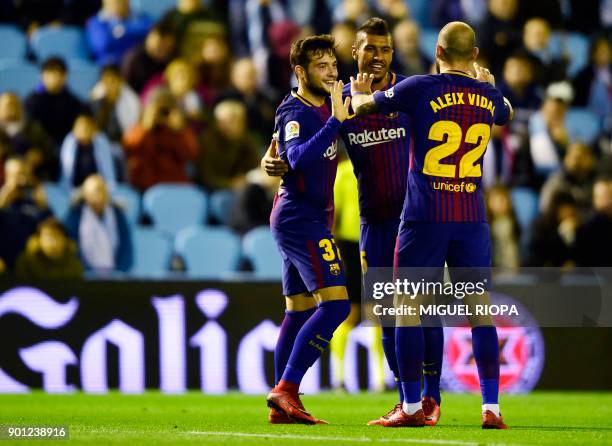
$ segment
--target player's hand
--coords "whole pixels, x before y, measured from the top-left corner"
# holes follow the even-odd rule
[[[276,139],[272,139],[266,153],[262,159],[260,164],[265,173],[269,176],[276,177],[284,175],[288,170],[288,165],[283,160],[278,157],[277,147],[277,143]]]
[[[482,82],[487,82],[495,86],[495,79],[494,77],[487,68],[483,67],[481,67],[478,63],[474,62],[474,68],[476,75],[476,79]]]
[[[347,118],[349,114],[349,110],[350,102],[351,98],[347,96],[343,102],[342,94],[344,85],[342,81],[335,81],[331,88],[332,114],[338,121],[343,122]]]
[[[368,95],[372,93],[371,88],[374,78],[373,74],[362,73],[358,73],[356,78],[350,76],[351,84],[351,96],[362,94]]]

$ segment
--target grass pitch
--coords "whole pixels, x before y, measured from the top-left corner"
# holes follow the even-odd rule
[[[330,425],[305,426],[301,425],[268,425],[264,396],[247,396],[236,393],[220,396],[207,396],[197,393],[175,396],[151,392],[143,395],[122,395],[115,393],[107,395],[51,395],[40,393],[21,395],[0,395],[0,425],[69,425],[70,443],[109,445],[119,444],[148,446],[162,444],[306,446],[361,444],[392,445],[408,444],[474,446],[487,444],[506,445],[557,445],[612,444],[612,393],[557,393],[539,392],[528,395],[502,395],[502,408],[505,420],[510,427],[509,431],[483,431],[480,427],[480,401],[477,395],[443,394],[442,416],[440,424],[435,427],[393,429],[364,425],[368,420],[383,415],[395,402],[395,393],[346,395],[331,393],[302,397],[306,407],[314,414],[329,421]],[[49,441],[0,440],[0,446],[9,445],[38,444],[49,445]]]

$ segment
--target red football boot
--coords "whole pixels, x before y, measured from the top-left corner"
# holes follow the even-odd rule
[[[274,424],[293,424],[293,421],[283,412],[273,407],[270,410],[268,419],[269,423]]]
[[[504,422],[502,416],[496,416],[492,411],[488,410],[482,414],[482,429],[500,429],[504,430],[509,428]]]
[[[402,403],[400,402],[395,405],[386,415],[384,415],[377,419],[369,421],[366,425],[381,425],[383,419],[388,419],[393,415],[399,410],[400,412],[402,409]]]
[[[421,401],[425,419],[425,424],[429,426],[435,426],[438,422],[440,418],[441,412],[440,407],[437,403],[433,397],[424,396]]]
[[[381,425],[385,427],[421,427],[425,426],[425,417],[422,409],[416,412],[412,415],[408,415],[402,410],[397,411],[387,419],[381,419]]]
[[[322,424],[314,417],[305,411],[304,407],[299,397],[298,388],[296,384],[286,382],[281,380],[277,386],[273,388],[266,398],[268,407],[273,408],[286,414],[289,419],[296,423],[305,424]]]

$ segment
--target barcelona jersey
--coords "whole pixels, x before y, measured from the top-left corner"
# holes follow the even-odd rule
[[[361,116],[345,121],[341,130],[341,136],[350,158],[358,181],[360,212],[362,223],[375,223],[399,218],[406,193],[406,187],[409,163],[410,119],[408,115],[402,112],[391,112]],[[384,90],[391,88],[406,77],[391,74],[391,78]],[[345,86],[345,95],[350,95],[350,84]]]
[[[482,174],[482,160],[490,137],[492,124],[503,125],[509,118],[510,110],[500,91],[489,83],[481,82],[461,72],[450,71],[443,74],[415,76],[405,79],[387,90],[374,93],[374,99],[380,112],[384,114],[403,112],[411,117],[411,143],[407,188],[402,215],[402,221],[447,222],[486,222],[486,214],[481,186]]]

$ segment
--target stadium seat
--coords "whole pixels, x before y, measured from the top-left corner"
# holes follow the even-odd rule
[[[126,184],[117,184],[112,193],[113,198],[124,210],[128,221],[133,224],[137,224],[140,218],[141,204],[140,196],[138,192],[130,186]]]
[[[172,244],[169,238],[162,232],[149,227],[135,226],[133,232],[134,254],[134,263],[130,272],[131,275],[145,277],[162,277],[168,274],[168,268],[171,260],[172,252]]]
[[[240,258],[240,239],[232,232],[226,228],[195,225],[182,230],[176,235],[174,245],[175,253],[181,256],[186,266],[186,274],[191,277],[211,279],[218,279],[225,274],[235,271]]]
[[[261,226],[253,229],[246,234],[243,239],[243,255],[250,261],[253,266],[256,277],[264,279],[281,279],[281,266],[282,260],[275,242],[269,228],[265,226]]]
[[[574,107],[570,109],[567,114],[565,121],[570,139],[572,141],[581,141],[587,144],[593,144],[599,136],[601,130],[600,119],[597,115],[586,109]]]
[[[70,204],[70,192],[56,183],[50,182],[45,182],[43,185],[48,205],[56,218],[63,221],[67,214]]]
[[[528,231],[533,221],[537,217],[539,210],[539,200],[537,192],[529,188],[518,187],[511,190],[511,200],[519,224],[521,228],[521,230]]]
[[[421,28],[431,26],[430,11],[430,7],[429,0],[407,0],[408,5],[410,9],[410,16],[417,22],[418,22]],[[430,59],[433,56],[429,55]]]
[[[433,60],[435,56],[435,50],[437,43],[439,29],[425,28],[421,30],[420,41],[420,45],[421,49],[429,59]]]
[[[30,41],[33,52],[40,62],[51,56],[59,56],[65,59],[83,59],[87,60],[89,57],[83,31],[79,28],[74,26],[58,26],[49,25],[38,28],[32,36]]]
[[[581,33],[573,32],[568,33],[554,32],[551,35],[550,45],[551,53],[558,56],[568,55],[570,62],[568,68],[568,75],[572,78],[576,76],[578,72],[588,65],[589,59],[589,39]]]
[[[188,184],[168,183],[162,183],[151,187],[143,194],[143,201],[144,211],[150,216],[153,221],[155,228],[165,232],[172,236],[182,229],[193,225],[202,224],[206,221],[208,205],[207,195],[201,189],[196,186]]]
[[[230,190],[220,190],[213,192],[210,196],[210,213],[218,222],[225,225],[228,224],[234,203],[235,197],[234,193]]]
[[[2,51],[0,54],[0,60],[22,60],[26,57],[27,39],[24,33],[17,27],[9,25],[0,25],[0,42],[2,42]]]
[[[23,99],[36,88],[40,80],[40,76],[39,69],[34,65],[22,62],[15,62],[17,63],[3,64],[0,67],[0,92],[12,91]]]
[[[71,91],[84,101],[89,102],[91,90],[99,79],[99,69],[97,65],[87,61],[79,59],[69,59],[67,62],[69,72],[68,73],[67,83]]]
[[[134,10],[147,15],[153,19],[156,20],[160,18],[169,10],[176,6],[176,0],[131,0],[131,5]]]

